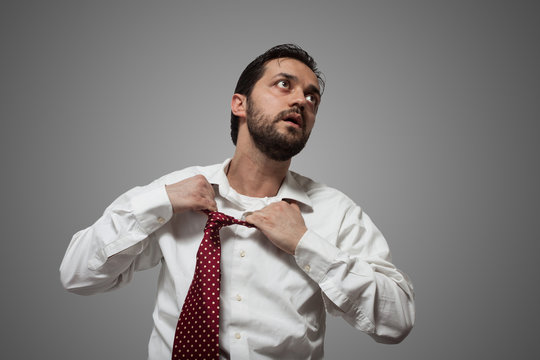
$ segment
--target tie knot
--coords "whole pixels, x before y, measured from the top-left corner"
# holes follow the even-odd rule
[[[208,216],[208,218],[206,226],[218,227],[219,228],[230,225],[235,224],[243,225],[249,227],[254,227],[253,225],[241,220],[239,220],[233,217],[220,212],[215,211],[203,210]]]

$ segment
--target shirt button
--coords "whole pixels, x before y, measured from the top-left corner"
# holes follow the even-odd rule
[[[165,223],[165,219],[162,217],[158,217],[157,220],[160,224],[164,224]]]
[[[304,268],[305,272],[309,272],[311,268],[310,269],[310,265],[305,265]]]
[[[241,334],[240,333],[236,333],[235,336],[236,339],[240,339],[241,338]]]
[[[238,294],[236,296],[236,300],[238,301],[242,301],[242,297]]]
[[[243,249],[241,252],[240,250],[240,255],[241,257],[245,257],[246,255],[246,253]]]

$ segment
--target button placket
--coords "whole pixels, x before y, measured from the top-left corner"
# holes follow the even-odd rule
[[[246,243],[249,242],[249,235],[253,229],[237,225],[234,229],[234,244],[231,274],[230,289],[228,295],[230,310],[230,316],[231,322],[238,325],[247,323],[251,321],[248,317],[248,313],[245,302],[246,297],[244,296],[246,293],[245,285],[250,274],[249,262],[246,262],[247,258],[247,252],[245,249]],[[231,352],[240,353],[245,353],[244,345],[246,340],[239,328],[230,328],[230,335],[231,341],[236,344],[235,347],[231,348]]]

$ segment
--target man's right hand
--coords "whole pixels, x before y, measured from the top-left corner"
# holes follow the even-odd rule
[[[174,213],[181,213],[190,210],[197,211],[207,209],[213,211],[217,211],[217,205],[214,199],[216,197],[212,186],[203,175],[197,175],[173,184],[165,186],[167,194],[171,203]]]

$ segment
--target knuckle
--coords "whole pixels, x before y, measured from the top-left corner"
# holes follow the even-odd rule
[[[200,174],[196,175],[193,178],[197,184],[201,185],[205,183],[205,179],[206,180],[204,176]]]
[[[204,198],[198,194],[194,194],[192,198],[193,202],[198,204],[203,202]]]
[[[252,220],[260,223],[261,222],[265,219],[264,218],[261,214],[260,212],[253,212],[253,213],[248,216],[252,219]]]

